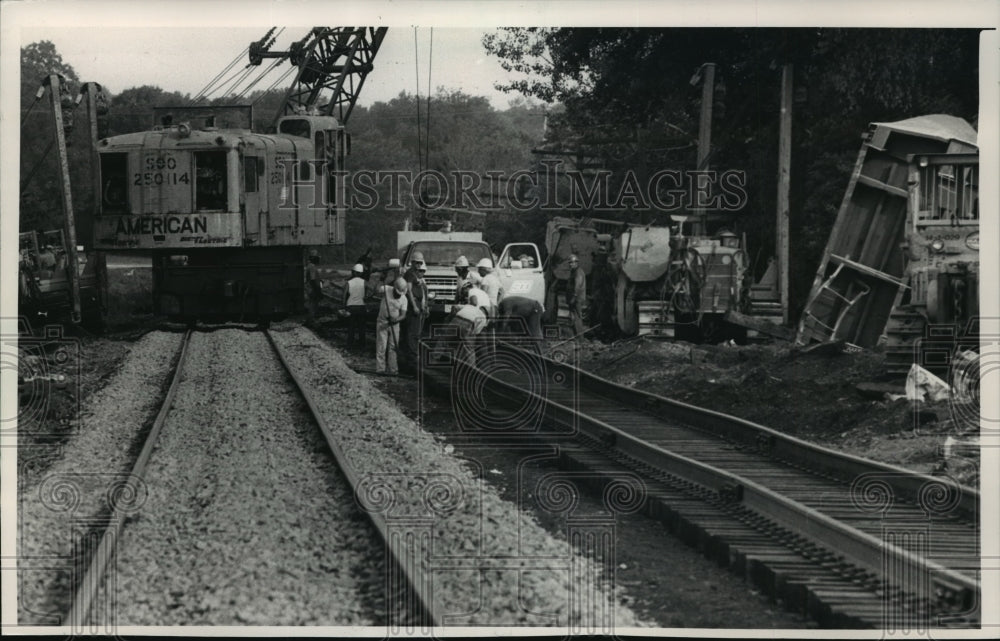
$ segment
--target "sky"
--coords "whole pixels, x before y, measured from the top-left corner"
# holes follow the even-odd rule
[[[21,35],[23,44],[44,40],[52,41],[65,62],[72,66],[82,81],[98,81],[114,94],[126,88],[147,84],[160,86],[164,90],[196,94],[246,48],[248,44],[264,35],[267,27],[193,28],[171,27],[105,27],[96,38],[93,28],[52,26],[24,28]],[[426,96],[429,79],[435,92],[439,87],[487,97],[495,108],[503,109],[517,94],[504,94],[494,88],[494,83],[508,78],[495,57],[487,55],[481,43],[482,35],[494,29],[413,27],[390,27],[376,58],[374,70],[368,77],[359,98],[360,106],[390,100],[401,92],[416,93],[419,73],[419,93]],[[287,50],[289,44],[307,35],[309,27],[288,26],[278,37],[272,50]],[[256,87],[265,88],[289,67],[286,61]],[[248,59],[243,55],[234,70],[243,68]],[[288,88],[290,77],[278,87]]]

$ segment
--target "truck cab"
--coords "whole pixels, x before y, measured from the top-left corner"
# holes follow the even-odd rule
[[[475,271],[477,263],[485,257],[493,260],[505,296],[522,296],[538,300],[544,304],[545,290],[544,276],[537,246],[532,243],[511,243],[506,246],[498,260],[479,232],[414,231],[397,233],[397,246],[400,252],[400,274],[407,269],[415,252],[422,253],[427,269],[425,274],[430,302],[431,316],[439,316],[449,313],[457,302],[458,278],[454,265],[459,256],[465,256],[470,265],[470,270]]]

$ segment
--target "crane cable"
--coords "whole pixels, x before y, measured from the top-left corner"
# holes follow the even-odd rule
[[[22,117],[20,125],[22,132],[28,117],[41,98],[40,94],[36,93],[35,97],[32,103],[31,103]]]
[[[417,27],[414,27],[415,68],[416,82],[416,94],[415,98],[416,108],[417,149],[418,169],[418,173],[422,171],[422,152],[423,148],[420,125],[421,121],[420,115],[419,78],[419,65],[417,31]]]
[[[277,58],[271,63],[269,67],[260,74],[239,93],[235,98],[242,98],[282,62],[284,58]]]
[[[431,101],[432,85],[431,81],[433,46],[433,27],[430,28],[430,34],[428,64],[428,90],[426,116],[425,153],[425,167],[429,168],[430,127]]]
[[[229,94],[235,94],[236,90],[253,72],[254,64],[247,63],[243,69],[235,72],[223,81],[221,77],[231,70],[241,58],[250,51],[249,45],[221,72],[196,96],[195,101],[208,99],[211,95],[222,89],[220,98],[224,98]],[[284,56],[278,58],[255,80],[236,97],[239,98],[275,68],[282,61],[288,58]],[[286,29],[282,27],[270,40],[269,46]]]
[[[217,83],[223,75],[224,76],[249,50],[249,46],[248,46],[239,54],[221,71],[198,92],[192,100],[193,103],[208,97],[207,96],[210,92],[211,87]]]
[[[45,150],[28,173],[28,177],[20,188],[19,198],[23,196],[35,175],[41,166],[42,162],[46,159],[56,141],[56,137],[53,136]]]

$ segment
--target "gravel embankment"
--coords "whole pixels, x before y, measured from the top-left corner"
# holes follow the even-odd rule
[[[568,542],[555,539],[513,503],[501,499],[494,488],[480,481],[461,460],[445,452],[444,445],[420,428],[367,379],[351,370],[342,357],[308,330],[297,328],[274,332],[275,339],[287,352],[294,368],[316,392],[315,401],[359,474],[366,475],[372,492],[360,491],[370,507],[378,504],[391,524],[412,524],[421,519],[430,527],[434,558],[431,565],[471,568],[435,571],[433,581],[433,595],[449,625],[485,625],[578,626],[596,622],[591,617],[600,612],[595,632],[612,623],[617,629],[646,625],[626,605],[608,603],[606,578],[594,564],[575,552]],[[621,600],[627,597],[619,587],[616,597]]]
[[[365,515],[359,511],[318,430],[262,334],[229,329],[193,336],[184,377],[146,474],[148,498],[141,511],[127,523],[118,549],[115,600],[118,625],[373,625],[384,612],[384,571],[381,546]]]
[[[132,345],[119,370],[107,384],[82,401],[78,432],[67,439],[60,456],[44,474],[24,476],[19,498],[19,526],[17,544],[19,571],[18,621],[23,625],[57,624],[70,603],[75,541],[88,526],[86,520],[108,514],[108,495],[119,495],[116,487],[126,479],[144,435],[158,409],[182,339],[180,334],[151,332]]]

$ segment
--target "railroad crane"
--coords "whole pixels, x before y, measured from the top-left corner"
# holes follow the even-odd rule
[[[103,139],[99,146],[101,195],[95,214],[95,246],[104,250],[145,252],[152,256],[154,309],[160,314],[184,320],[253,319],[264,321],[301,311],[304,304],[304,255],[309,247],[343,245],[346,207],[337,196],[336,172],[342,170],[350,142],[344,128],[387,30],[368,27],[316,27],[285,51],[272,51],[274,29],[249,46],[248,70],[269,58],[292,64],[296,73],[268,133],[254,132],[252,107],[202,107],[195,105],[156,110],[160,119],[151,130]]]

